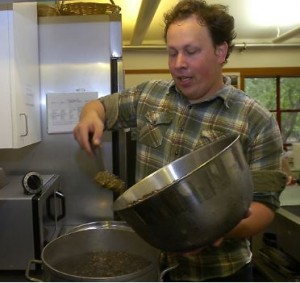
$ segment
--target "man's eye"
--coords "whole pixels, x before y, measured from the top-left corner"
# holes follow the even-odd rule
[[[169,52],[169,57],[174,57],[178,54],[176,52]]]
[[[193,55],[197,53],[197,50],[193,49],[194,50],[186,50],[186,53],[189,55]]]

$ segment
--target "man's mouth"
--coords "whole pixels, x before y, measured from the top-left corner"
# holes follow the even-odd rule
[[[184,76],[178,76],[177,78],[180,84],[180,85],[185,86],[189,86],[190,82],[191,84],[192,77]]]

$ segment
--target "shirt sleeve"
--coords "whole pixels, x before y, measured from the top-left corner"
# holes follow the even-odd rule
[[[246,154],[250,168],[252,172],[264,172],[269,175],[277,171],[280,171],[280,163],[283,150],[283,143],[281,134],[275,116],[259,105],[253,103],[253,107],[249,114],[249,121],[251,121],[247,135],[247,142],[243,145],[247,152]],[[276,186],[275,179],[265,177],[265,185],[261,186],[262,181],[259,183],[254,181],[253,201],[257,201],[263,203],[275,211],[280,206],[280,202],[279,198],[281,191],[285,188],[284,177],[282,177],[283,184]]]
[[[141,84],[137,86],[123,91],[119,93],[116,93],[99,98],[105,109],[105,118],[106,116],[105,130],[118,130],[122,128],[135,128],[137,119],[136,115],[136,111],[140,96],[143,91],[145,84]]]
[[[119,95],[118,93],[114,93],[114,94],[109,95],[99,98],[100,102],[103,104],[105,111],[105,118],[106,116],[105,123],[105,130],[112,129],[116,123],[118,118],[118,107],[116,107],[118,104]]]
[[[260,170],[258,171],[252,171],[252,174],[254,186],[253,200],[259,202],[263,203],[269,207],[273,210],[276,210],[280,205],[279,197],[285,186],[287,182],[287,175],[283,172],[279,170]]]

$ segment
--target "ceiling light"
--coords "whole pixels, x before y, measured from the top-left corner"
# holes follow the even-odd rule
[[[249,3],[249,7],[248,5],[249,16],[254,23],[254,24],[264,26],[290,26],[299,23],[300,0],[285,0],[284,2],[277,0],[252,0],[247,2]]]

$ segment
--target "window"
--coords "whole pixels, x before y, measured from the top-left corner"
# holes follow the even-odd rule
[[[275,115],[282,133],[283,141],[286,146],[296,142],[300,142],[300,77],[271,76],[269,77],[245,77],[244,82],[244,86],[245,92],[267,108]]]

